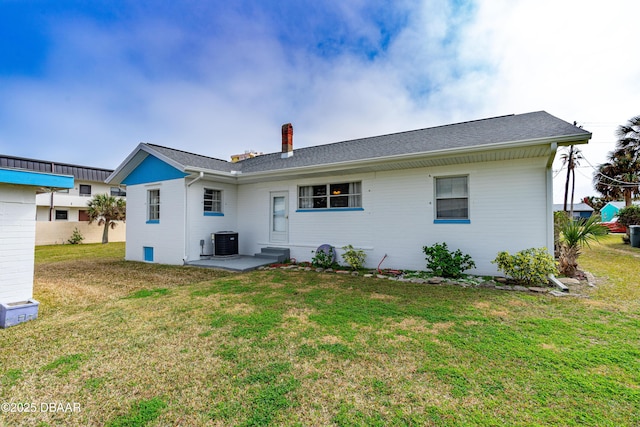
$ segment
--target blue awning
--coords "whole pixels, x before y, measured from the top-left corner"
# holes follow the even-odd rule
[[[23,170],[0,168],[0,183],[22,185],[51,188],[73,188],[74,184],[74,178],[73,176],[45,173]]]

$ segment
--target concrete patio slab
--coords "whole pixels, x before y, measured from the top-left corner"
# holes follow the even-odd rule
[[[217,268],[231,271],[244,272],[254,270],[261,266],[268,265],[278,261],[274,259],[262,257],[257,257],[246,255],[232,255],[234,256],[215,257],[187,262],[186,265],[207,268]]]

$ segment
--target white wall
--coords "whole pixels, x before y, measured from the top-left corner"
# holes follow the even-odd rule
[[[185,227],[184,223],[185,213],[185,182],[183,178],[155,183],[132,185],[127,187],[127,198],[126,259],[134,261],[144,261],[143,247],[154,247],[154,263],[182,265],[184,256]],[[147,191],[153,189],[160,189],[160,221],[156,224],[147,224]]]
[[[211,239],[211,234],[220,231],[238,231],[237,216],[237,186],[233,184],[226,184],[203,180],[199,180],[189,187],[187,204],[188,202],[188,207],[189,227],[187,231],[187,256],[188,260],[199,260],[201,251],[200,240],[205,240],[204,253],[211,255],[213,250]],[[204,216],[204,188],[222,191],[222,208],[224,216]]]
[[[85,210],[88,208],[86,206],[78,207],[60,206],[56,206],[51,214],[52,216],[52,223],[79,222],[79,210]],[[36,216],[36,220],[40,222],[49,222],[49,213],[50,209],[49,206],[37,206]],[[67,220],[57,220],[55,217],[55,210],[63,210],[68,212]]]
[[[36,240],[35,242],[36,246],[41,245],[45,245],[66,244],[76,228],[77,228],[84,238],[83,243],[101,243],[104,227],[95,222],[91,224],[85,221],[80,222],[60,221],[36,221]],[[126,222],[118,221],[116,227],[112,229],[110,227],[108,237],[110,242],[124,242],[126,238]]]
[[[112,186],[104,183],[91,181],[79,181],[75,180],[74,187],[67,192],[53,192],[53,202],[54,210],[68,210],[68,221],[75,222],[79,221],[78,214],[79,210],[86,210],[88,201],[94,196],[98,194],[110,194],[110,190]],[[49,211],[51,204],[51,197],[52,193],[41,193],[36,196],[37,212],[37,221],[49,221]],[[80,184],[85,185],[91,185],[91,196],[80,196],[79,190]],[[55,211],[53,214],[53,221],[55,221]]]
[[[23,301],[32,297],[33,285],[34,257],[35,225],[35,188],[29,187],[0,184],[0,301],[6,303]]]
[[[290,248],[292,257],[300,261],[309,261],[313,256],[311,250],[324,243],[332,244],[337,248],[349,244],[364,248],[367,254],[367,267],[376,267],[384,255],[388,255],[381,267],[422,270],[427,267],[421,247],[439,242],[446,242],[451,250],[460,249],[472,256],[477,266],[475,274],[496,274],[497,270],[491,262],[499,251],[506,250],[512,252],[531,247],[543,247],[547,245],[546,196],[546,158],[403,170],[325,178],[240,185],[238,191],[238,226],[241,253],[250,254],[269,244],[269,195],[271,191],[289,191],[289,244],[270,244]],[[297,185],[306,185],[356,181],[362,180],[363,211],[327,212],[297,212]],[[471,224],[434,224],[434,176],[469,174]]]

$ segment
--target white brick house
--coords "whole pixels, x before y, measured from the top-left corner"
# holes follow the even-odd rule
[[[559,146],[587,143],[592,134],[542,111],[526,114],[505,116],[293,150],[293,138],[291,125],[283,126],[282,151],[233,163],[152,144],[140,144],[106,181],[112,185],[126,184],[128,195],[127,260],[179,264],[199,259],[204,239],[204,253],[212,253],[210,234],[220,230],[235,230],[238,234],[240,254],[251,254],[272,246],[288,248],[292,257],[300,261],[311,260],[313,249],[326,242],[338,248],[348,244],[366,250],[368,267],[375,267],[386,254],[385,266],[395,268],[420,270],[426,268],[422,246],[445,241],[452,250],[458,248],[474,257],[477,274],[496,274],[492,261],[501,250],[515,251],[532,247],[553,247],[552,195],[551,166]]]

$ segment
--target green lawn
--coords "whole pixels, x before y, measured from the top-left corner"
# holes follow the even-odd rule
[[[218,425],[263,426],[267,425],[406,426],[640,426],[640,251],[618,244],[619,236],[610,236],[583,253],[581,265],[599,277],[598,287],[588,291],[589,299],[448,286],[422,285],[314,272],[270,271],[235,274],[210,270],[123,262],[123,244],[41,247],[36,250],[35,298],[43,303],[38,320],[0,331],[0,403],[36,403],[37,412],[0,414],[0,425],[102,425],[113,426]],[[40,412],[42,402],[81,407],[77,412]]]

